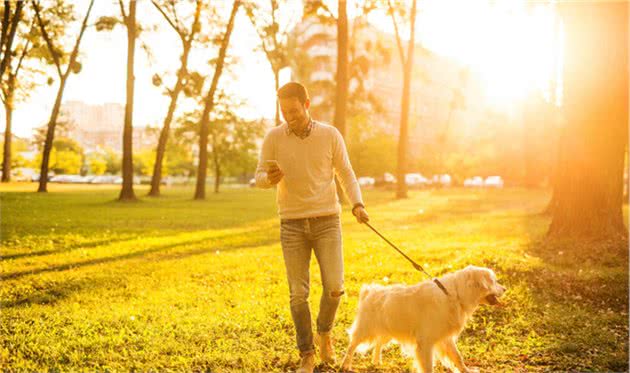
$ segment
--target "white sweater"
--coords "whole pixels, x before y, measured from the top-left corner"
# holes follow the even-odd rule
[[[314,121],[309,135],[303,139],[290,132],[286,123],[271,129],[265,137],[257,166],[255,178],[257,187],[268,188],[273,186],[268,180],[265,163],[266,160],[276,160],[284,175],[278,185],[277,196],[278,212],[281,219],[292,219],[332,215],[341,211],[333,176],[335,172],[352,205],[363,203],[360,189],[351,165],[342,136],[335,127]]]

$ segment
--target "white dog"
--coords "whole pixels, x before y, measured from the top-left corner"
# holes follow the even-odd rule
[[[416,368],[426,373],[432,372],[434,351],[446,367],[464,372],[470,372],[456,346],[456,341],[466,322],[480,304],[498,305],[498,298],[507,290],[497,282],[494,272],[490,269],[472,266],[438,278],[450,295],[446,295],[433,281],[427,281],[411,286],[401,285],[383,286],[375,284],[364,285],[360,292],[357,316],[350,330],[350,343],[342,365],[344,372],[351,369],[353,354],[358,347],[373,346],[373,365],[379,365],[382,346],[391,341],[399,342],[404,350],[411,350],[415,358]]]

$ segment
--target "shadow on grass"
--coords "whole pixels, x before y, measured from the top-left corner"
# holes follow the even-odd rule
[[[14,300],[6,301],[0,301],[0,308],[6,308],[6,309],[34,304],[43,304],[52,305],[70,296],[72,293],[80,291],[86,288],[93,288],[110,285],[125,281],[123,277],[108,277],[106,278],[87,278],[64,280],[62,282],[38,291],[26,297]],[[98,264],[108,263],[128,259],[136,258],[163,250],[185,245],[198,243],[211,240],[212,239],[202,239],[161,246],[150,249],[121,256],[105,258],[51,267],[33,271],[26,271],[14,273],[2,278],[5,279],[8,277],[12,279],[27,275],[55,271],[60,271]],[[157,258],[156,261],[179,259],[215,251],[217,247],[212,247],[175,253]],[[260,246],[266,243],[259,240],[253,243],[247,243],[226,247],[222,247],[221,251],[232,251]]]
[[[60,249],[54,250],[45,250],[33,252],[25,253],[20,253],[5,255],[0,255],[0,261],[7,260],[24,258],[40,256],[63,253],[75,250],[92,248],[111,244],[125,242],[134,240],[138,238],[136,235],[132,237],[125,237],[99,240],[82,243],[72,244]],[[153,234],[152,236],[154,237],[157,235]]]
[[[582,242],[574,240],[558,241],[549,241],[541,238],[530,245],[527,251],[530,255],[538,257],[547,265],[533,273],[521,272],[518,277],[526,279],[527,283],[538,293],[549,299],[560,301],[588,303],[592,307],[598,309],[611,309],[618,312],[628,312],[628,250],[627,242]]]
[[[95,259],[52,266],[38,269],[15,272],[0,276],[0,280],[10,280],[19,278],[24,276],[57,271],[61,271],[106,263],[116,262],[118,261],[137,258],[170,249],[187,245],[193,245],[209,241],[214,241],[232,238],[244,234],[241,232],[233,234],[228,234],[220,236],[187,241],[154,247],[118,256]],[[210,248],[205,248],[167,255],[164,259],[180,258],[198,255],[217,250],[228,251],[250,247],[255,247],[264,245],[278,241],[277,237],[272,236],[262,240],[254,233],[267,232],[268,228],[252,232],[248,232],[249,242],[241,242],[240,244],[224,246],[218,246]]]
[[[13,300],[4,300],[0,301],[0,307],[6,309],[24,306],[28,306],[32,304],[47,305],[53,305],[62,300],[70,296],[72,293],[80,291],[86,288],[96,288],[104,286],[108,286],[117,285],[125,280],[119,277],[108,277],[106,278],[93,278],[67,279],[43,289],[39,289],[30,295]]]

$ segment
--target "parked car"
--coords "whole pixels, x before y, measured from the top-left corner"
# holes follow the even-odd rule
[[[502,177],[498,176],[489,176],[485,179],[484,184],[485,187],[498,188],[503,188],[504,184]]]
[[[32,177],[32,181],[35,182],[39,182],[40,180],[40,174],[36,174]],[[49,173],[47,179],[49,183],[54,176],[54,174],[53,173]]]
[[[484,185],[484,181],[482,177],[478,176],[473,176],[475,177],[465,179],[464,183],[464,187],[481,187]]]
[[[452,182],[452,179],[450,175],[446,174],[437,174],[439,175],[434,175],[431,180],[433,185],[441,186],[446,187],[451,186]]]
[[[386,172],[383,174],[375,178],[375,186],[386,186],[391,185],[396,183],[396,178],[393,174]]]
[[[97,184],[113,184],[116,178],[116,176],[110,175],[101,175],[94,177],[90,182],[90,183]]]
[[[38,177],[38,173],[35,169],[24,167],[19,167],[11,170],[11,176],[14,181],[32,181],[37,175]],[[0,175],[1,177],[2,173],[0,170]]]
[[[64,174],[60,174],[62,175],[57,175],[53,176],[50,180],[50,182],[61,183],[81,183],[85,181],[81,175]]]
[[[358,180],[357,180],[360,186],[374,186],[376,182],[375,178],[371,177],[363,176],[364,177],[359,177]]]
[[[430,181],[425,177],[419,173],[409,173],[405,175],[405,182],[408,186],[415,187],[419,187],[426,186],[430,184]]]

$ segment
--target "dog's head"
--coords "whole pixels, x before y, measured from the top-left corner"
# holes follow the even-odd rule
[[[462,272],[466,279],[466,289],[470,292],[472,297],[476,298],[479,304],[484,304],[495,305],[499,304],[499,299],[507,289],[497,282],[495,273],[491,269],[473,266],[469,266],[462,270]]]

